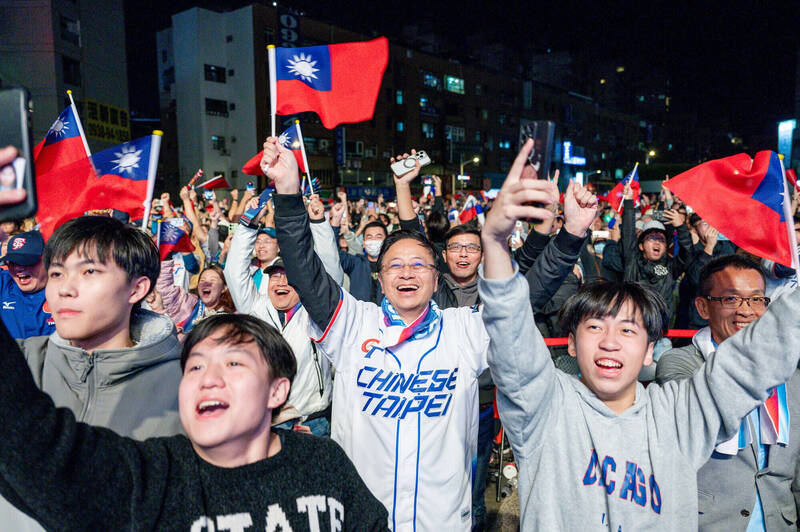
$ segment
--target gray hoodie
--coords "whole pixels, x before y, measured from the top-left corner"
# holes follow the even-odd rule
[[[55,332],[47,337],[34,337],[19,341],[37,386],[50,395],[56,406],[69,408],[79,421],[113,430],[119,434],[141,440],[149,437],[168,436],[183,433],[178,413],[178,388],[181,377],[180,358],[181,349],[173,322],[166,316],[141,309],[132,319],[131,336],[136,345],[130,348],[111,350],[100,350],[90,353],[71,345]],[[4,530],[27,531],[42,530],[38,524],[14,508],[4,499],[0,498],[0,528]]]
[[[506,280],[487,280],[481,276],[479,290],[484,307],[482,316],[491,339],[488,360],[498,390],[497,399],[501,419],[510,440],[518,467],[522,530],[597,531],[629,532],[642,530],[675,531],[698,530],[696,471],[708,460],[716,442],[730,438],[738,429],[741,418],[766,399],[767,389],[787,380],[794,371],[800,351],[800,322],[795,318],[800,312],[800,293],[794,293],[775,302],[759,321],[725,341],[692,379],[645,388],[638,383],[634,405],[618,416],[577,379],[556,370],[541,336],[533,322],[526,279],[517,273]]]

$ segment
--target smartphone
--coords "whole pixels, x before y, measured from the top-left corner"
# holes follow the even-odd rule
[[[375,208],[375,203],[371,201],[369,201],[367,205],[367,209],[370,210]]]
[[[433,180],[432,177],[425,177],[423,180],[423,185],[427,186],[431,186],[433,184]]]
[[[531,121],[520,125],[519,150],[531,138],[534,142],[533,147],[528,157],[528,164],[536,171],[538,178],[549,178],[555,132],[555,124],[551,121]]]
[[[417,151],[415,154],[391,164],[391,169],[396,176],[401,176],[413,170],[416,166],[417,161],[419,162],[421,167],[431,164],[431,160],[425,151]]]
[[[0,147],[11,145],[17,148],[19,155],[15,160],[0,169],[0,190],[8,188],[24,188],[27,192],[26,200],[21,203],[0,208],[0,222],[13,219],[20,219],[30,217],[36,214],[37,208],[35,184],[35,175],[33,163],[31,129],[32,106],[28,92],[22,88],[12,88],[0,91]]]
[[[251,192],[255,192],[255,187],[253,183],[254,182],[248,182],[246,186],[246,189]]]
[[[205,190],[203,194],[204,199],[207,201],[212,201],[214,198],[214,193],[210,190]]]

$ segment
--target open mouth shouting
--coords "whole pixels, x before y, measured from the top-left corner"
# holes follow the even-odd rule
[[[405,294],[409,294],[416,293],[419,289],[419,284],[413,283],[405,283],[399,284],[396,288],[398,292]]]
[[[198,418],[203,419],[209,419],[219,417],[229,408],[229,404],[221,400],[215,399],[206,399],[199,402],[196,407],[196,413]]]
[[[605,357],[595,360],[595,365],[600,376],[607,377],[617,377],[621,372],[623,367],[622,363],[614,359]]]
[[[289,294],[290,290],[286,288],[275,288],[274,293],[278,296],[284,296]]]

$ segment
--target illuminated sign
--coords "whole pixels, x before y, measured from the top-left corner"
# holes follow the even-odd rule
[[[86,99],[85,104],[85,132],[87,137],[94,139],[117,143],[121,143],[130,140],[130,132],[129,115],[128,110],[105,104],[91,99]]]
[[[787,169],[791,167],[791,157],[793,132],[796,127],[796,119],[791,119],[789,120],[785,120],[778,123],[778,152],[784,156],[784,165]]]
[[[470,178],[470,176],[468,175],[458,175],[457,178],[460,181],[468,181]]]
[[[445,78],[445,86],[446,90],[459,94],[465,94],[464,79],[455,77],[447,75]]]
[[[564,164],[577,165],[582,166],[586,164],[586,157],[574,156],[572,154],[572,145],[571,141],[563,141],[563,160]]]

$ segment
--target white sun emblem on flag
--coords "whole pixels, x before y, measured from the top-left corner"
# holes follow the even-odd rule
[[[137,169],[139,168],[139,163],[141,159],[142,150],[138,150],[134,147],[126,145],[121,148],[121,152],[115,152],[114,155],[118,158],[111,161],[117,165],[113,169],[119,169],[123,172],[127,172],[131,174]]]
[[[177,239],[179,235],[178,230],[172,223],[162,224],[161,233],[161,240],[165,242],[171,242]]]
[[[66,120],[62,120],[60,115],[54,122],[49,130],[48,135],[52,135],[56,137],[60,137],[65,136],[69,132],[70,128],[69,126],[70,122]]]
[[[291,147],[290,146],[289,138],[288,133],[284,132],[279,136],[278,140],[280,144],[287,148]]]
[[[301,52],[301,55],[293,55],[292,59],[289,59],[289,64],[288,71],[299,77],[304,81],[310,82],[313,79],[318,79],[316,73],[321,69],[315,68],[317,61],[312,59],[312,56]]]

